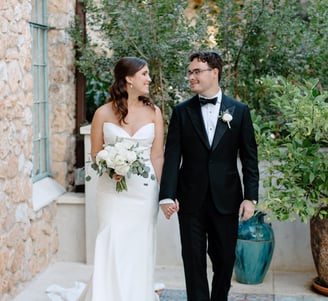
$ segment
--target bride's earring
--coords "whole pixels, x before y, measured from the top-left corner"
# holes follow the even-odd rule
[[[131,90],[133,87],[133,85],[131,83],[130,86]]]

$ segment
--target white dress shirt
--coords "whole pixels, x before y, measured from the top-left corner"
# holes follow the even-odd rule
[[[213,140],[217,123],[219,115],[221,101],[222,97],[222,93],[220,89],[219,92],[211,98],[217,97],[217,101],[215,105],[211,104],[202,105],[201,108],[204,123],[206,131],[210,145],[212,145]],[[200,95],[198,95],[201,97],[206,98]]]

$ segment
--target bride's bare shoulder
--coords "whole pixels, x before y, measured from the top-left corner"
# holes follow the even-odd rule
[[[107,120],[107,119],[111,119],[113,115],[115,115],[112,108],[112,104],[111,103],[107,103],[101,106],[96,110],[94,114],[94,118],[99,118]]]

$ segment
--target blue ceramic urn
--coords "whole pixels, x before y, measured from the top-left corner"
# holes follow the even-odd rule
[[[241,283],[250,284],[257,284],[262,283],[270,265],[274,248],[274,234],[271,225],[265,222],[264,219],[265,213],[260,212],[256,212],[253,217],[246,221],[240,222],[238,228],[238,236],[236,248],[236,259],[234,269],[236,280]]]

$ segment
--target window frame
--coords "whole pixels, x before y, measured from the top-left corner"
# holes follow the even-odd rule
[[[33,164],[32,179],[33,183],[38,181],[51,175],[50,164],[49,135],[49,112],[48,89],[48,31],[50,28],[47,24],[47,0],[34,0],[32,4],[32,21],[30,22],[30,27],[32,39],[32,65],[33,89],[32,118],[33,140],[32,163]]]

